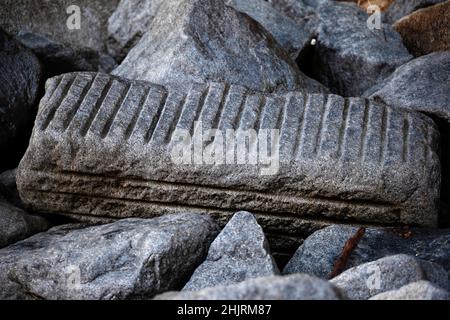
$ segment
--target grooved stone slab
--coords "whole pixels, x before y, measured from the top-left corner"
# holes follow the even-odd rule
[[[435,225],[437,214],[436,202],[439,196],[440,164],[436,153],[438,133],[433,122],[424,115],[400,111],[359,98],[345,99],[336,95],[306,94],[299,92],[267,95],[245,91],[243,87],[218,83],[195,84],[187,91],[168,90],[160,86],[142,82],[133,82],[104,74],[86,73],[74,73],[50,79],[46,85],[46,94],[41,102],[30,146],[18,169],[18,186],[22,199],[38,211],[72,214],[87,217],[145,217],[183,211],[208,213],[224,218],[239,210],[253,211],[257,218],[261,217],[275,230],[295,233],[300,218],[318,220],[334,219],[373,223]],[[279,129],[279,170],[273,174],[261,175],[266,165],[237,164],[229,165],[180,165],[173,162],[170,154],[176,141],[172,138],[176,128],[199,132],[199,119],[204,130],[209,128],[230,129]],[[208,146],[217,146],[220,139],[216,137]],[[250,143],[250,149],[256,148],[256,140]]]

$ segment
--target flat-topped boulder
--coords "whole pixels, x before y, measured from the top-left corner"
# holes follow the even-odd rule
[[[437,201],[439,197],[440,164],[437,154],[438,134],[434,122],[425,115],[399,110],[360,98],[346,99],[336,95],[312,94],[293,92],[282,94],[266,94],[250,91],[242,87],[223,83],[193,84],[189,90],[171,89],[145,82],[132,81],[99,73],[71,73],[48,80],[29,147],[18,169],[17,182],[22,199],[36,211],[67,214],[82,218],[104,218],[147,217],[186,210],[211,214],[224,220],[238,210],[254,212],[256,217],[275,231],[297,232],[302,219],[319,220],[335,219],[368,223],[405,224],[435,226],[437,219]]]

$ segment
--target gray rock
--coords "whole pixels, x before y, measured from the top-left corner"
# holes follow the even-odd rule
[[[238,210],[255,211],[262,225],[282,233],[297,235],[303,219],[319,221],[330,218],[374,223],[435,225],[437,220],[437,204],[440,172],[437,154],[437,132],[434,122],[424,115],[395,110],[389,107],[358,98],[345,99],[339,96],[293,92],[285,94],[265,94],[252,92],[238,86],[223,84],[193,84],[190,90],[168,89],[145,82],[130,81],[103,74],[73,73],[48,80],[46,96],[42,100],[30,146],[18,169],[17,182],[21,198],[37,212],[61,213],[96,218],[150,217],[154,214],[173,213],[188,209],[198,213],[209,213],[224,220]],[[273,141],[278,140],[267,159],[262,155],[269,136],[264,137],[262,129],[279,129],[279,139],[274,135]],[[227,157],[223,143],[226,130],[239,129],[238,140],[229,139]],[[244,131],[250,135],[249,128],[261,133],[250,145],[241,143]],[[221,129],[212,142],[208,140],[206,131],[211,128]],[[246,155],[255,155],[257,143],[261,146],[259,160],[254,163]],[[211,159],[207,155],[211,147],[224,158]]]
[[[400,36],[390,25],[382,24],[382,30],[370,30],[367,25],[368,15],[355,4],[351,3],[330,1],[291,0],[272,1],[276,7],[299,24],[303,24],[306,31],[310,33],[310,37],[316,39],[316,46],[305,47],[298,61],[301,70],[327,87],[333,92],[345,96],[360,96],[367,90],[387,77],[398,67],[409,61],[412,57],[404,46]]]
[[[106,71],[107,66],[104,60],[107,49],[107,37],[108,19],[117,6],[119,0],[99,0],[95,1],[87,0],[32,1],[28,0],[3,0],[0,4],[0,23],[6,31],[13,35],[18,35],[25,45],[29,45],[44,62],[49,63],[49,75],[61,68],[61,73],[67,72],[68,67],[74,67],[68,71],[86,70]],[[75,12],[70,10],[73,5],[78,6],[80,10],[80,20],[79,29],[68,29],[73,26]]]
[[[301,88],[310,92],[320,92],[327,91],[320,84],[302,74],[295,63],[266,30],[249,17],[224,4],[224,0],[167,0],[161,5],[156,16],[150,24],[147,31],[136,46],[132,49],[119,67],[112,74],[135,80],[144,80],[164,85],[189,85],[193,82],[225,82],[241,85],[257,91],[283,91]]]
[[[217,233],[217,226],[208,216],[191,214],[169,215],[153,219],[126,219],[110,224],[83,228],[79,225],[68,225],[57,227],[11,246],[0,250],[0,298],[5,299],[99,299],[149,298],[156,294],[170,290],[176,290],[185,279],[204,258],[209,245]]]
[[[32,235],[46,230],[50,227],[50,223],[45,218],[35,215],[31,215],[0,198],[0,249],[15,242],[22,240]]]
[[[41,66],[36,56],[11,37],[0,28],[0,155],[0,171],[9,168],[14,168],[17,164],[26,148],[31,131],[33,120],[36,110],[40,88],[43,81]]]
[[[445,120],[450,121],[450,51],[443,51],[434,53],[415,59],[400,67],[388,78],[379,85],[368,91],[365,95],[371,98],[396,107],[400,107],[415,111],[423,112]]]
[[[160,6],[165,0],[121,0],[116,9],[109,19],[108,26],[108,52],[118,60],[116,61],[122,61],[133,47],[137,44],[149,27],[156,15]]]
[[[438,287],[431,282],[422,280],[422,281],[415,282],[402,287],[399,289],[381,293],[369,299],[371,300],[450,300],[450,295],[447,291],[443,289]]]
[[[352,268],[329,281],[345,294],[347,298],[354,300],[364,300],[381,293],[394,290],[399,289],[405,285],[422,280],[427,280],[441,287],[448,288],[449,283],[447,271],[439,265],[434,263],[418,259],[412,256],[404,255],[397,255],[387,257]]]
[[[389,228],[367,228],[364,236],[351,255],[346,269],[391,255],[402,254],[410,255],[442,265],[446,270],[450,271],[450,257],[448,253],[450,249],[450,229],[435,230],[419,229],[404,230]],[[305,240],[283,271],[286,274],[302,272],[325,278],[331,273],[334,264],[341,252],[347,240],[354,235],[358,228],[340,225],[334,225],[318,231]]]
[[[25,207],[20,197],[19,193],[17,189],[16,178],[17,169],[9,170],[4,172],[0,174],[0,193],[7,201],[16,206],[23,209]]]
[[[398,20],[420,9],[440,3],[447,0],[395,0],[389,7],[387,11],[383,13],[382,17],[385,22],[392,24]]]
[[[288,52],[293,59],[297,58],[300,52],[310,41],[310,35],[306,28],[302,25],[299,26],[296,22],[291,19],[274,8],[271,4],[264,0],[254,0],[250,1],[246,0],[227,0],[226,3],[237,10],[246,14],[261,24],[266,30],[270,32],[287,53]]]
[[[284,277],[274,276],[254,279],[250,279],[240,283],[226,286],[218,286],[194,292],[182,292],[176,293],[174,292],[168,293],[155,297],[156,300],[340,300],[342,297],[341,293],[332,285],[328,282],[305,274],[299,274]]]
[[[206,260],[197,268],[189,281],[182,290],[185,291],[197,291],[208,287],[212,287],[218,285],[229,285],[235,283],[241,282],[250,278],[255,278],[279,274],[279,271],[270,253],[267,241],[262,229],[258,224],[253,215],[247,212],[238,212],[232,218],[222,231],[210,246]]]
[[[96,71],[109,72],[118,66],[114,59],[105,54],[101,54],[91,49],[75,49],[71,47],[54,41],[44,36],[30,32],[21,32],[16,36],[20,42],[35,53],[45,67],[46,76],[48,77],[74,71]]]

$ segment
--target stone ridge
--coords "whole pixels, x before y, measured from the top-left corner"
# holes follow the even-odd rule
[[[201,120],[205,129],[217,128],[221,130],[232,129],[280,129],[283,137],[296,136],[295,143],[283,146],[282,154],[296,160],[326,156],[338,160],[371,162],[379,164],[389,164],[407,162],[426,164],[432,156],[433,126],[424,124],[423,119],[406,112],[398,112],[387,106],[356,98],[343,98],[337,95],[307,94],[300,92],[272,95],[251,92],[242,87],[220,83],[194,84],[187,93],[174,91],[169,92],[163,87],[142,82],[133,82],[102,74],[86,73],[71,73],[54,79],[48,84],[46,98],[40,103],[46,107],[40,114],[40,129],[61,132],[70,131],[84,137],[89,133],[103,139],[110,134],[120,140],[140,139],[145,145],[151,142],[168,143],[175,128],[189,129],[192,133],[195,121]],[[422,134],[427,140],[418,140]],[[150,126],[143,125],[150,120]]]
[[[433,122],[424,115],[398,110],[360,98],[345,99],[336,95],[308,94],[297,92],[282,94],[266,94],[253,92],[239,86],[220,83],[195,84],[187,91],[95,73],[73,73],[50,79],[46,86],[46,94],[41,102],[31,144],[19,168],[18,183],[22,198],[38,211],[113,218],[152,216],[180,211],[207,212],[223,218],[238,210],[247,210],[276,220],[284,217],[291,221],[301,219],[334,219],[369,223],[435,225],[437,217],[436,200],[439,196],[440,165],[437,154],[438,132]],[[280,129],[280,167],[277,175],[261,176],[259,166],[245,165],[175,165],[170,158],[172,135],[176,128],[194,132],[195,124],[200,119],[204,129]],[[290,228],[283,224],[278,232]]]

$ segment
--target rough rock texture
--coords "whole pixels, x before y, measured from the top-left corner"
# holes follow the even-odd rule
[[[254,279],[250,279],[241,283],[225,286],[217,286],[212,288],[208,288],[195,292],[171,292],[155,297],[158,300],[338,300],[342,298],[341,293],[333,286],[329,282],[303,274],[298,274],[284,277],[274,276]]]
[[[17,189],[16,178],[17,169],[9,170],[4,172],[0,174],[0,193],[7,201],[16,206],[20,208],[24,208],[24,204],[20,198],[19,193]]]
[[[36,56],[30,51],[25,48],[0,28],[0,155],[0,172],[7,168],[14,168],[17,164],[26,148],[31,130],[34,115],[36,114],[36,109],[40,87],[42,83],[42,71],[41,66]]]
[[[399,289],[381,293],[369,299],[372,300],[450,300],[450,295],[447,291],[443,289],[438,287],[432,283],[428,281],[418,281],[404,286]]]
[[[207,258],[195,271],[188,283],[184,286],[183,291],[197,291],[209,287],[220,285],[229,285],[235,283],[241,282],[250,278],[255,278],[279,274],[279,271],[270,253],[267,241],[262,229],[258,224],[253,215],[247,212],[238,212],[232,218],[222,231],[210,246]]]
[[[446,1],[447,0],[394,0],[387,11],[383,13],[383,20],[387,23],[393,24],[398,20],[412,13],[417,10],[436,4]]]
[[[109,58],[103,56],[106,52],[108,19],[118,4],[119,0],[61,0],[57,1],[4,0],[0,1],[0,24],[9,32],[14,35],[18,35],[25,45],[29,45],[44,62],[49,63],[49,75],[63,67],[61,73],[66,72],[68,67],[74,67],[68,71],[85,70],[106,70],[108,65],[104,60]],[[75,13],[69,10],[72,5],[79,6],[81,15],[80,20],[80,29],[68,29],[68,23],[71,27]]]
[[[395,30],[399,32],[403,39],[404,44],[412,54],[416,57],[439,51],[450,50],[450,1],[446,1],[446,2],[423,9],[417,11],[401,19],[394,24]]]
[[[322,92],[326,90],[315,81],[303,75],[290,57],[276,42],[272,36],[251,18],[225,5],[223,0],[168,0],[160,7],[157,15],[150,24],[147,31],[136,46],[131,50],[123,62],[113,73],[134,80],[144,80],[165,85],[190,85],[193,81],[203,83],[213,81],[237,84],[259,91],[278,91],[302,88],[310,92]]]
[[[416,257],[405,255],[397,255],[387,257],[352,268],[329,281],[338,288],[351,300],[364,300],[383,292],[399,289],[405,285],[422,280],[426,280],[444,288],[448,288],[449,284],[448,273],[444,268],[437,264],[414,258]]]
[[[268,31],[273,35],[275,39],[292,58],[296,59],[301,51],[310,41],[310,35],[307,28],[298,24],[294,21],[274,8],[271,4],[264,0],[255,0],[251,1],[245,0],[227,0],[226,3],[237,10],[246,14],[258,22]]]
[[[81,225],[68,225],[57,227],[11,246],[0,250],[0,299],[103,299],[150,298],[156,294],[170,290],[176,290],[185,279],[204,258],[210,243],[217,233],[217,226],[208,216],[191,214],[171,215],[153,219],[126,219],[110,224],[79,229]]]
[[[368,89],[381,81],[388,76],[398,67],[412,59],[412,57],[402,43],[400,35],[389,25],[383,23],[382,30],[370,30],[367,25],[368,15],[354,3],[328,1],[294,0],[272,1],[276,7],[297,22],[304,25],[311,37],[316,39],[316,45],[304,48],[298,60],[300,69],[329,88],[332,92],[345,96],[360,96]]]
[[[168,89],[144,82],[133,82],[103,74],[87,73],[73,73],[48,80],[46,96],[42,100],[30,146],[18,169],[18,187],[22,199],[37,211],[88,217],[146,217],[189,209],[199,213],[209,213],[224,220],[238,210],[255,211],[262,224],[278,232],[297,235],[302,219],[317,220],[329,218],[377,223],[435,225],[437,220],[437,201],[439,194],[439,161],[437,155],[437,133],[434,123],[426,116],[397,110],[358,98],[345,99],[339,96],[293,92],[286,94],[266,94],[250,92],[241,87],[221,83],[193,85],[189,91]],[[272,155],[252,163],[246,155],[253,154],[258,140],[262,151],[270,135],[262,135],[250,145],[242,143],[242,133],[249,129],[279,129],[279,140],[272,131],[279,147],[267,152]],[[222,142],[226,139],[221,133],[211,140],[207,138],[209,128],[238,129],[241,133],[228,144],[227,157]],[[212,151],[225,157],[207,157]],[[194,157],[189,157],[195,143]],[[180,142],[183,133],[188,137]]]
[[[406,108],[415,111],[419,111],[450,121],[450,51],[434,53],[415,59],[400,67],[388,78],[379,85],[369,90],[365,95],[392,106]]]
[[[348,3],[340,3],[333,5],[323,4],[319,9],[320,23],[317,31],[317,43],[315,48],[313,77],[336,93],[346,96],[359,96],[372,86],[381,81],[389,75],[398,67],[411,60],[411,56],[403,45],[400,36],[388,25],[382,25],[383,31],[377,30],[370,30],[367,26],[367,14],[360,10],[356,5]]]
[[[128,53],[138,42],[149,27],[158,12],[159,7],[165,0],[121,0],[115,11],[109,19],[108,26],[108,52],[118,60],[116,61],[122,61]]]
[[[80,49],[75,49],[69,46],[54,41],[42,35],[30,32],[22,32],[17,35],[17,38],[20,42],[33,51],[42,62],[46,76],[48,77],[74,71],[96,71],[109,72],[113,70],[117,65],[114,59],[105,54],[100,54],[92,50]]]
[[[347,268],[353,267],[391,255],[400,254],[407,254],[442,265],[446,270],[450,271],[450,238],[450,229],[444,229],[439,230],[413,229],[404,230],[389,228],[384,229],[374,228],[367,228],[364,236],[350,257]],[[318,231],[305,240],[283,271],[286,274],[302,272],[325,278],[331,273],[335,261],[341,252],[346,241],[356,232],[358,228],[349,226],[335,225]]]
[[[36,233],[47,230],[50,226],[49,222],[45,218],[29,214],[22,210],[8,203],[0,197],[0,249],[10,244],[26,238]]]

